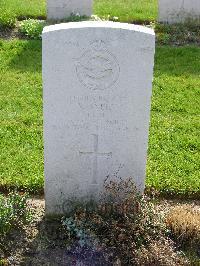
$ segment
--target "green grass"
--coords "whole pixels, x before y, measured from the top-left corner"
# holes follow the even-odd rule
[[[199,103],[200,95],[200,48],[194,47],[177,48],[167,47],[157,48],[156,57],[155,69],[154,90],[152,104],[152,111],[150,137],[149,150],[148,167],[147,176],[148,174],[147,184],[166,193],[170,193],[189,194],[194,192],[199,193],[200,185],[200,158],[199,154],[200,142],[200,126],[199,121],[200,107]]]
[[[137,21],[135,20],[143,21],[147,20],[152,21],[156,20],[157,16],[157,0],[122,0],[124,1],[118,0],[94,0],[93,13],[98,15],[102,17],[110,15],[112,17],[114,16],[119,17],[119,21]],[[44,0],[0,0],[0,12],[10,11],[13,15],[19,18],[29,17],[33,18],[42,17],[46,17],[46,1]]]
[[[5,11],[7,11],[12,12],[13,16],[15,16],[19,18],[31,17],[35,18],[40,17],[45,17],[46,15],[46,1],[44,0],[0,0],[0,11],[1,13]]]
[[[104,0],[95,0],[94,3],[94,14],[96,14],[101,17],[106,17],[109,15],[112,17],[118,17],[120,22],[145,21],[155,21],[157,18],[157,0]]]
[[[0,142],[1,157],[0,174],[1,186],[13,186],[18,187],[22,186],[32,190],[42,188],[43,184],[43,155],[42,132],[42,95],[41,72],[41,42],[37,41],[13,41],[9,42],[0,41],[0,70],[1,74],[0,79],[0,86],[1,90],[0,101],[0,110],[1,128],[0,132],[1,144]]]
[[[199,165],[200,165],[198,150],[199,148],[199,116],[200,110],[199,103],[200,81],[199,75],[200,71],[200,48],[194,47],[177,48],[171,47],[158,47],[156,51],[156,57],[154,87],[152,103],[152,111],[147,174],[147,185],[152,186],[165,193],[176,193],[185,195],[198,192],[200,187]],[[1,143],[0,141],[1,156],[0,173],[1,187],[22,187],[32,191],[37,191],[43,188],[43,161],[42,116],[42,91],[41,68],[41,41],[30,41],[15,40],[11,41],[0,41],[1,52],[0,57],[0,86],[1,90],[0,107],[1,130],[0,131]]]

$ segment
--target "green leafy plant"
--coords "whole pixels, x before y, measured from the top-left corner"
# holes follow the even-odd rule
[[[68,235],[68,236],[73,237],[77,237],[79,239],[78,242],[80,245],[82,247],[88,243],[87,238],[88,240],[87,232],[80,226],[82,225],[78,225],[75,220],[71,217],[69,218],[67,218],[63,219],[62,223],[66,228],[69,234]]]
[[[1,237],[3,237],[7,234],[14,228],[19,228],[30,219],[31,215],[30,209],[27,206],[27,194],[21,195],[17,193],[13,192],[7,195],[7,197],[1,194],[0,195],[0,233]]]
[[[21,33],[31,39],[41,39],[42,31],[45,25],[46,25],[45,21],[43,21],[32,19],[28,19],[26,20],[25,20],[20,23],[19,30]]]
[[[4,11],[0,13],[0,28],[13,28],[15,27],[16,19],[15,15],[8,10],[6,11]]]

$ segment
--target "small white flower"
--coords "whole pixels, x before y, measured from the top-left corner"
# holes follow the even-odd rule
[[[119,20],[119,17],[114,16],[113,19],[113,20],[117,21],[115,20]]]

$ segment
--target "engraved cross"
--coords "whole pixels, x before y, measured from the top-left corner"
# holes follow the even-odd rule
[[[80,151],[79,154],[82,155],[93,155],[93,177],[92,184],[97,184],[97,177],[98,161],[98,156],[103,156],[112,157],[112,152],[104,153],[98,151],[98,135],[94,134],[93,133],[94,141],[94,146],[93,151],[83,152],[85,151]]]

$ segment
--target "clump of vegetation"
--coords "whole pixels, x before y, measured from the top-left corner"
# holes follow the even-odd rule
[[[72,13],[71,15],[64,20],[62,21],[65,22],[81,22],[79,21],[89,20],[89,17],[88,17],[84,15],[80,15],[79,13],[75,14]]]
[[[0,15],[0,30],[1,28],[3,29],[10,28],[14,28],[16,23],[16,18],[8,9],[7,11],[1,12]]]
[[[20,195],[20,194],[14,192],[10,192],[7,197],[1,194],[0,195],[0,239],[4,237],[9,233],[13,230],[11,229],[23,227],[21,226],[30,220],[31,214],[30,210],[27,206],[27,194]]]
[[[180,24],[174,24],[170,25],[166,24],[156,23],[154,26],[157,38],[158,43],[162,45],[173,45],[180,46],[188,44],[199,44],[200,36],[200,29],[199,25],[194,23]]]
[[[101,250],[102,252],[107,254],[102,257],[111,259],[115,262],[119,262],[125,265],[147,265],[148,257],[151,257],[151,260],[157,263],[164,260],[164,253],[170,254],[171,262],[176,262],[176,265],[182,265],[181,260],[174,250],[166,237],[167,229],[161,214],[158,215],[154,206],[150,200],[138,193],[132,180],[128,179],[117,182],[110,181],[105,184],[105,191],[102,195],[100,201],[95,208],[89,208],[82,209],[80,208],[75,211],[74,215],[63,219],[63,224],[69,234],[70,237],[75,238],[79,245],[80,246],[85,249]],[[159,249],[158,244],[161,239],[165,242],[160,249],[160,254],[159,252],[154,256]]]
[[[186,205],[184,206],[177,206],[172,209],[169,213],[166,218],[166,223],[170,230],[173,238],[177,241],[179,245],[187,247],[189,246],[194,248],[200,246],[200,211],[191,208]]]
[[[164,238],[159,239],[161,240],[156,240],[152,241],[150,245],[146,246],[148,247],[143,246],[137,250],[136,249],[135,260],[136,261],[135,265],[145,266],[156,265],[180,265],[178,266],[186,265],[190,265],[190,263],[182,256],[176,252],[175,247],[173,242],[168,239]]]
[[[71,13],[70,15],[62,19],[52,19],[48,20],[49,24],[63,23],[70,22],[78,22],[90,20],[90,17],[89,17],[85,15],[80,15],[79,13],[73,14],[75,13]]]
[[[26,19],[28,20],[25,20],[20,23],[19,30],[23,35],[31,39],[41,39],[42,32],[44,27],[46,24],[46,22],[41,20],[30,19]]]

